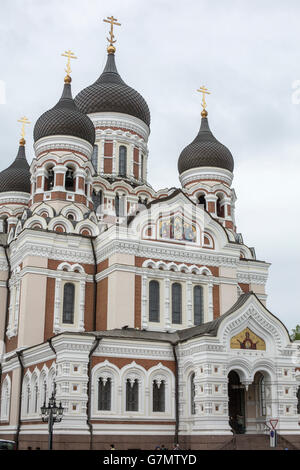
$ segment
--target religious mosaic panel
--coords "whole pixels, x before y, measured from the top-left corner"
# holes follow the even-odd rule
[[[231,349],[238,349],[259,350],[266,350],[266,346],[265,341],[256,335],[248,328],[247,328],[243,330],[243,331],[231,338],[230,345]]]
[[[185,221],[183,217],[179,216],[174,216],[167,219],[161,220],[159,223],[159,234],[160,238],[172,240],[192,242],[192,243],[196,243],[197,237],[197,233],[195,225]]]

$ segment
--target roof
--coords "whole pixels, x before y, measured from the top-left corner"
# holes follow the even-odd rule
[[[25,149],[25,145],[20,145],[17,155],[14,161],[7,169],[3,170],[0,174],[0,192],[21,192],[30,193],[31,187],[30,180],[31,176],[28,163],[26,158]]]
[[[72,97],[71,84],[69,83],[65,83],[62,95],[58,103],[51,109],[40,116],[35,125],[34,130],[34,140],[35,142],[44,137],[59,135],[64,135],[77,137],[87,141],[92,145],[94,145],[95,139],[95,130],[92,121],[81,111],[77,107]]]
[[[225,169],[232,172],[234,167],[234,161],[231,153],[227,147],[222,144],[215,138],[210,129],[207,118],[203,117],[201,121],[201,127],[196,137],[193,142],[183,149],[179,157],[178,164],[178,170],[180,174],[192,168],[205,167],[216,167]]]
[[[140,119],[149,127],[150,125],[150,112],[147,104],[143,97],[135,90],[126,84],[122,79],[118,72],[116,67],[114,54],[110,53],[107,58],[107,62],[102,74],[94,83],[83,90],[75,97],[75,102],[78,107],[83,113],[88,114],[103,112],[116,112],[131,115]]]

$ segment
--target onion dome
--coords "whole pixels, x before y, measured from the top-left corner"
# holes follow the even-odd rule
[[[58,103],[51,109],[43,114],[36,122],[34,130],[34,140],[35,142],[44,137],[61,135],[66,136],[71,136],[83,139],[93,145],[95,141],[95,130],[92,121],[81,111],[77,107],[72,97],[71,84],[71,77],[67,76],[65,79],[65,83],[62,95]]]
[[[0,174],[0,193],[5,192],[21,192],[30,193],[31,187],[30,180],[31,176],[28,163],[26,158],[25,149],[25,140],[21,139],[18,153],[14,161],[7,169],[3,170]]]
[[[75,102],[81,111],[88,114],[103,112],[116,112],[130,115],[140,119],[149,127],[150,125],[150,112],[147,104],[143,97],[135,90],[129,86],[123,81],[118,72],[115,63],[114,48],[108,50],[107,62],[103,72],[95,83],[81,91],[75,98]]]
[[[231,153],[228,148],[219,142],[212,133],[209,127],[207,116],[207,112],[203,110],[202,115],[201,126],[198,134],[191,144],[184,148],[179,157],[178,164],[178,169],[180,174],[190,169],[202,167],[215,167],[228,170],[233,173],[234,165],[234,161]]]

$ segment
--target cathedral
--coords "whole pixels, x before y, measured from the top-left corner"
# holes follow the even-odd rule
[[[105,68],[97,79],[87,76],[88,86],[73,97],[70,62],[77,57],[66,50],[67,66],[61,97],[41,114],[34,127],[34,157],[29,165],[24,128],[29,121],[22,117],[22,137],[11,165],[0,172],[0,439],[15,440],[18,449],[48,448],[48,424],[42,421],[41,409],[53,394],[63,408],[63,419],[54,425],[53,448],[58,449],[109,449],[112,443],[119,449],[153,449],[162,443],[169,448],[178,443],[181,449],[228,449],[236,436],[266,439],[274,422],[279,436],[292,446],[300,448],[300,342],[292,341],[284,324],[267,307],[266,283],[270,264],[256,258],[255,249],[246,245],[237,229],[235,214],[236,194],[233,188],[234,159],[229,149],[217,140],[210,128],[206,106],[207,89],[202,86],[202,111],[198,122],[189,122],[196,136],[178,155],[179,186],[155,191],[148,180],[148,167],[159,163],[159,155],[149,155],[150,111],[144,98],[123,80],[117,69],[114,27],[120,24],[112,17],[106,20],[111,28]]]

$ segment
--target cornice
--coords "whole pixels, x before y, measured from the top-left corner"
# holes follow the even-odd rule
[[[99,240],[97,248],[97,258],[98,262],[102,261],[116,253],[122,253],[134,255],[138,257],[143,257],[151,259],[162,259],[172,261],[180,261],[184,262],[212,266],[225,266],[236,267],[238,264],[238,255],[234,256],[218,254],[208,254],[201,252],[199,248],[195,249],[189,248],[188,250],[173,246],[169,247],[165,244],[161,244],[158,242],[134,242],[119,240],[112,240],[102,247]]]
[[[114,127],[131,130],[135,132],[143,138],[147,142],[150,132],[149,127],[141,120],[133,116],[120,113],[114,113],[112,112],[108,113],[102,112],[104,113],[93,113],[88,115],[94,124],[95,128],[100,127]]]

